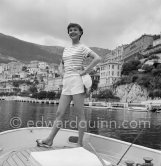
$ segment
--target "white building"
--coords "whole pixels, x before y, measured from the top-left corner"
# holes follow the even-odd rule
[[[21,70],[22,72],[22,68],[24,64],[20,62],[11,62],[9,63],[8,64],[8,69],[12,75],[13,74],[20,72]]]
[[[38,68],[39,64],[39,61],[38,61],[34,60],[36,61],[32,61],[26,66],[29,68]]]
[[[62,82],[63,81],[61,77],[58,77],[54,78],[54,86],[53,84],[54,88],[54,89],[52,90],[57,91],[61,90],[63,85]]]
[[[29,69],[28,67],[28,72],[32,74],[38,73],[40,70],[39,68],[34,67],[30,67]]]
[[[27,85],[24,83],[25,84],[21,84],[19,87],[19,88],[21,91],[22,92],[28,91],[30,87],[31,86]]]
[[[19,71],[20,79],[25,79],[27,77],[27,73],[23,71],[21,71],[20,73]]]
[[[101,88],[105,88],[110,86],[114,84],[112,83],[114,83],[120,78],[121,74],[121,65],[122,67],[121,63],[115,62],[108,62],[100,64],[100,81],[98,86]]]
[[[47,84],[45,86],[45,91],[53,91],[55,87],[54,86],[55,84],[54,83],[55,79],[51,78],[52,79],[48,79]]]
[[[121,45],[123,46],[119,46],[117,47],[106,55],[105,62],[122,62],[123,60],[123,56],[125,45]]]
[[[8,70],[8,65],[4,63],[2,63],[0,64],[1,70],[2,72]]]
[[[57,73],[58,74],[59,73],[58,69],[59,65],[54,63],[53,63],[49,65],[49,73],[53,73],[53,74]]]
[[[46,62],[39,62],[38,65],[39,68],[42,69],[46,69],[48,67],[48,63]]]

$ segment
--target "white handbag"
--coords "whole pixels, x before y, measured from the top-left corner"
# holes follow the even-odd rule
[[[82,80],[85,87],[85,88],[89,89],[92,85],[92,79],[90,75],[88,74],[86,74],[82,76]],[[71,66],[70,67],[70,68],[79,73],[78,70]]]
[[[86,88],[89,89],[92,85],[92,80],[90,75],[88,74],[84,75],[83,74],[82,79],[83,83]]]

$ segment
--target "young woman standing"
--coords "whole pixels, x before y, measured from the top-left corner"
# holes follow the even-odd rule
[[[60,99],[55,121],[52,129],[51,132],[48,137],[42,140],[38,139],[37,141],[37,145],[40,146],[48,147],[52,146],[54,137],[55,137],[62,124],[62,119],[65,113],[65,112],[71,101],[73,98],[74,104],[74,108],[76,112],[78,115],[78,127],[79,133],[78,144],[79,146],[83,146],[83,137],[85,129],[85,126],[79,125],[82,123],[80,122],[85,122],[85,117],[83,109],[84,105],[84,99],[85,95],[84,92],[85,92],[83,83],[82,78],[82,76],[90,72],[92,68],[98,64],[100,62],[101,58],[94,52],[83,44],[80,43],[80,39],[83,34],[83,30],[81,26],[79,24],[71,23],[70,23],[67,28],[68,33],[70,38],[71,38],[72,42],[71,46],[64,49],[62,62],[64,71],[63,78],[63,86],[62,93]],[[91,63],[86,67],[86,69],[83,68],[83,60],[87,57],[92,57],[93,59]]]

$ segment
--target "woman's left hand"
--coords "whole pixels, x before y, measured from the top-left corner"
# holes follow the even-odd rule
[[[80,76],[86,75],[86,71],[84,69],[83,71],[79,71]]]

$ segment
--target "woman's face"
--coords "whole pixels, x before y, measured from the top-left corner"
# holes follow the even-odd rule
[[[81,33],[78,27],[73,27],[69,28],[69,35],[72,40],[79,40],[81,35]]]

